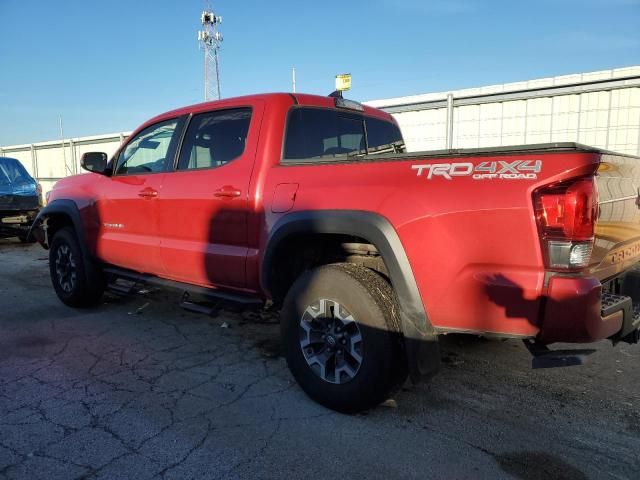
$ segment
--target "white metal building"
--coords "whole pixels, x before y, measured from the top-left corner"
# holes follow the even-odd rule
[[[547,78],[440,93],[434,93],[366,102],[392,113],[400,123],[409,151],[432,150],[572,141],[625,153],[640,155],[640,66]],[[9,156],[19,159],[33,176],[41,182],[47,192],[57,179],[80,172],[79,161],[81,154],[88,151],[102,151],[112,155],[129,132],[22,145],[0,146],[0,156]]]
[[[366,103],[392,113],[400,125],[410,151],[483,147],[570,141],[626,153],[640,155],[640,66],[554,77],[446,92],[379,100]]]
[[[80,159],[83,153],[93,151],[102,151],[111,156],[130,132],[111,134],[66,139],[62,140],[0,147],[0,156],[16,158],[23,164],[29,173],[41,183],[44,192],[49,191],[57,180],[81,172]]]

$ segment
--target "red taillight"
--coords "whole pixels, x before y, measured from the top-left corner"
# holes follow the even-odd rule
[[[561,184],[542,188],[534,193],[537,221],[542,233],[546,237],[579,241],[592,239],[594,233],[594,229],[597,212],[597,192],[595,183],[592,178],[579,180],[566,186]]]
[[[564,234],[569,238],[576,240],[589,240],[593,238],[598,207],[597,190],[596,184],[593,178],[578,180],[567,189],[565,205],[567,213],[564,228]]]
[[[594,177],[590,177],[543,187],[534,192],[534,201],[535,215],[546,256],[547,266],[553,268],[581,268],[588,265],[593,241],[595,225],[598,209],[598,195]]]

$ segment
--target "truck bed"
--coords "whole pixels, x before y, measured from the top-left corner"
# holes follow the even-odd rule
[[[512,155],[520,153],[532,154],[565,153],[569,152],[605,154],[633,158],[640,160],[640,156],[625,154],[574,142],[557,142],[553,143],[545,143],[507,146],[452,149],[426,150],[422,151],[399,153],[387,153],[353,158],[339,157],[331,159],[310,159],[294,163],[328,163],[363,162],[395,160],[436,159]]]

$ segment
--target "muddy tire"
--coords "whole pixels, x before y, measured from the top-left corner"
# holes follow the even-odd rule
[[[347,263],[326,265],[306,272],[297,279],[285,298],[281,315],[281,335],[288,365],[294,377],[309,397],[328,408],[345,413],[355,413],[371,408],[388,399],[407,379],[407,366],[399,324],[399,313],[396,297],[389,283],[376,273],[364,267]]]
[[[104,277],[99,267],[84,258],[75,234],[71,228],[66,227],[57,231],[53,237],[49,252],[49,263],[51,280],[56,293],[60,300],[68,306],[78,308],[85,308],[97,305],[100,301],[105,289]]]

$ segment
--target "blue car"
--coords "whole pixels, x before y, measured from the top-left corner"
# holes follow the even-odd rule
[[[0,157],[0,237],[17,237],[24,242],[34,241],[29,237],[29,230],[42,205],[42,192],[41,187],[18,160],[12,158]]]

